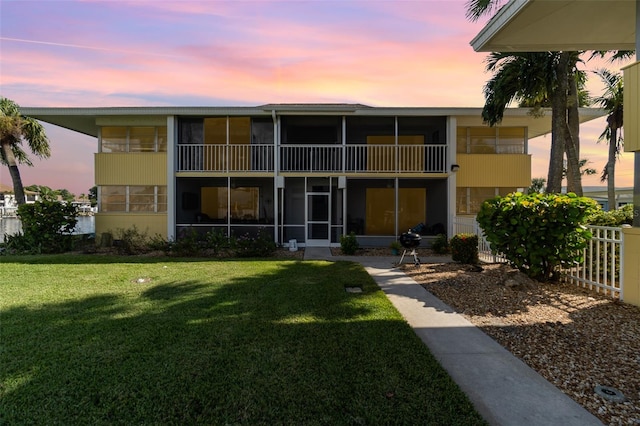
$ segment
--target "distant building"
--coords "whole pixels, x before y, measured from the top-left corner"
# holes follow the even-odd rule
[[[16,216],[17,208],[18,207],[15,196],[14,191],[12,186],[5,185],[0,182],[0,217],[12,217]],[[25,190],[26,203],[33,203],[41,198],[36,192]]]
[[[608,203],[608,192],[606,187],[583,187],[583,195],[593,199],[600,204],[605,211],[610,210]],[[616,209],[628,204],[633,204],[633,187],[626,187],[624,188],[616,188],[615,191]]]

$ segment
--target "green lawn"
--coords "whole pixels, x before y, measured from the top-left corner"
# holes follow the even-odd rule
[[[359,264],[345,263],[260,260],[223,261],[67,255],[63,256],[0,257],[0,424],[71,425],[75,424],[216,425],[233,424],[304,425],[391,424],[475,425],[484,423],[464,396]],[[361,286],[363,294],[347,293],[344,286]]]

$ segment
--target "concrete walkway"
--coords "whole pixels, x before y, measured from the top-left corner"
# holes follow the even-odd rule
[[[480,414],[492,425],[534,426],[543,425],[582,426],[602,424],[598,419],[489,337],[460,315],[394,266],[400,257],[346,256],[332,256],[328,248],[305,248],[304,260],[348,260],[361,263],[413,329],[458,385],[468,396]],[[438,262],[451,260],[446,258],[421,258],[422,263]]]

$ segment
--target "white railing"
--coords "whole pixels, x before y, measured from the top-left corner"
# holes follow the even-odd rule
[[[343,151],[341,145],[282,145],[280,148],[281,157],[280,158],[280,170],[284,172],[338,172],[342,171],[342,155]]]
[[[225,172],[237,171],[244,172],[274,172],[274,149],[273,145],[244,144],[234,145],[199,144],[178,144],[176,166],[178,172],[194,171]]]
[[[422,173],[447,173],[447,146],[442,144],[436,145],[384,145],[350,144],[345,146],[345,172],[352,173],[390,172],[407,173],[417,172]]]
[[[292,172],[375,173],[447,173],[447,145],[383,145],[351,144],[349,145],[280,145],[279,150],[279,171]],[[177,149],[176,166],[178,172],[198,171],[207,172],[227,172],[231,171],[252,172],[274,172],[275,162],[275,150],[273,145],[251,145],[179,144]]]
[[[593,236],[584,250],[584,261],[579,265],[564,271],[564,280],[582,287],[601,292],[612,297],[617,297],[623,301],[623,274],[621,257],[623,252],[624,244],[622,229],[618,227],[590,226],[589,228]]]
[[[592,237],[584,251],[584,261],[575,267],[563,270],[563,280],[597,292],[603,292],[607,295],[623,300],[623,273],[621,257],[623,252],[624,244],[622,229],[618,227],[607,227],[587,225],[592,233]],[[478,235],[478,248],[479,256],[482,261],[493,263],[503,263],[508,261],[503,256],[493,254],[488,243],[474,217],[458,217],[453,218],[454,234],[461,233],[470,233]]]

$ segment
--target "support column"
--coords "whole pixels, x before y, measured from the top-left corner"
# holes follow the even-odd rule
[[[634,151],[634,183],[633,206],[633,228],[623,227],[623,246],[621,264],[622,269],[621,273],[623,290],[623,301],[640,307],[640,215],[639,211],[640,207],[640,151]],[[640,62],[640,0],[636,0],[636,59]],[[637,92],[631,96],[639,96],[640,94]],[[639,145],[636,139],[634,146]]]
[[[167,240],[175,240],[176,236],[176,213],[178,202],[176,195],[176,163],[177,139],[177,118],[174,116],[167,116],[166,120],[167,126],[167,212]]]
[[[446,141],[447,150],[446,161],[446,168],[445,170],[448,175],[447,182],[448,182],[447,189],[447,234],[448,238],[452,237],[454,233],[454,219],[456,216],[456,195],[457,191],[456,174],[451,168],[452,164],[456,164],[457,142],[457,121],[456,117],[450,116],[447,118]]]
[[[624,244],[621,264],[623,268],[621,272],[623,291],[622,297],[624,302],[640,307],[640,227],[623,227],[622,231]]]
[[[640,151],[634,151],[634,180],[633,203],[633,227],[640,227]],[[635,30],[636,38],[636,61],[640,61],[640,0],[636,0],[636,32]]]

